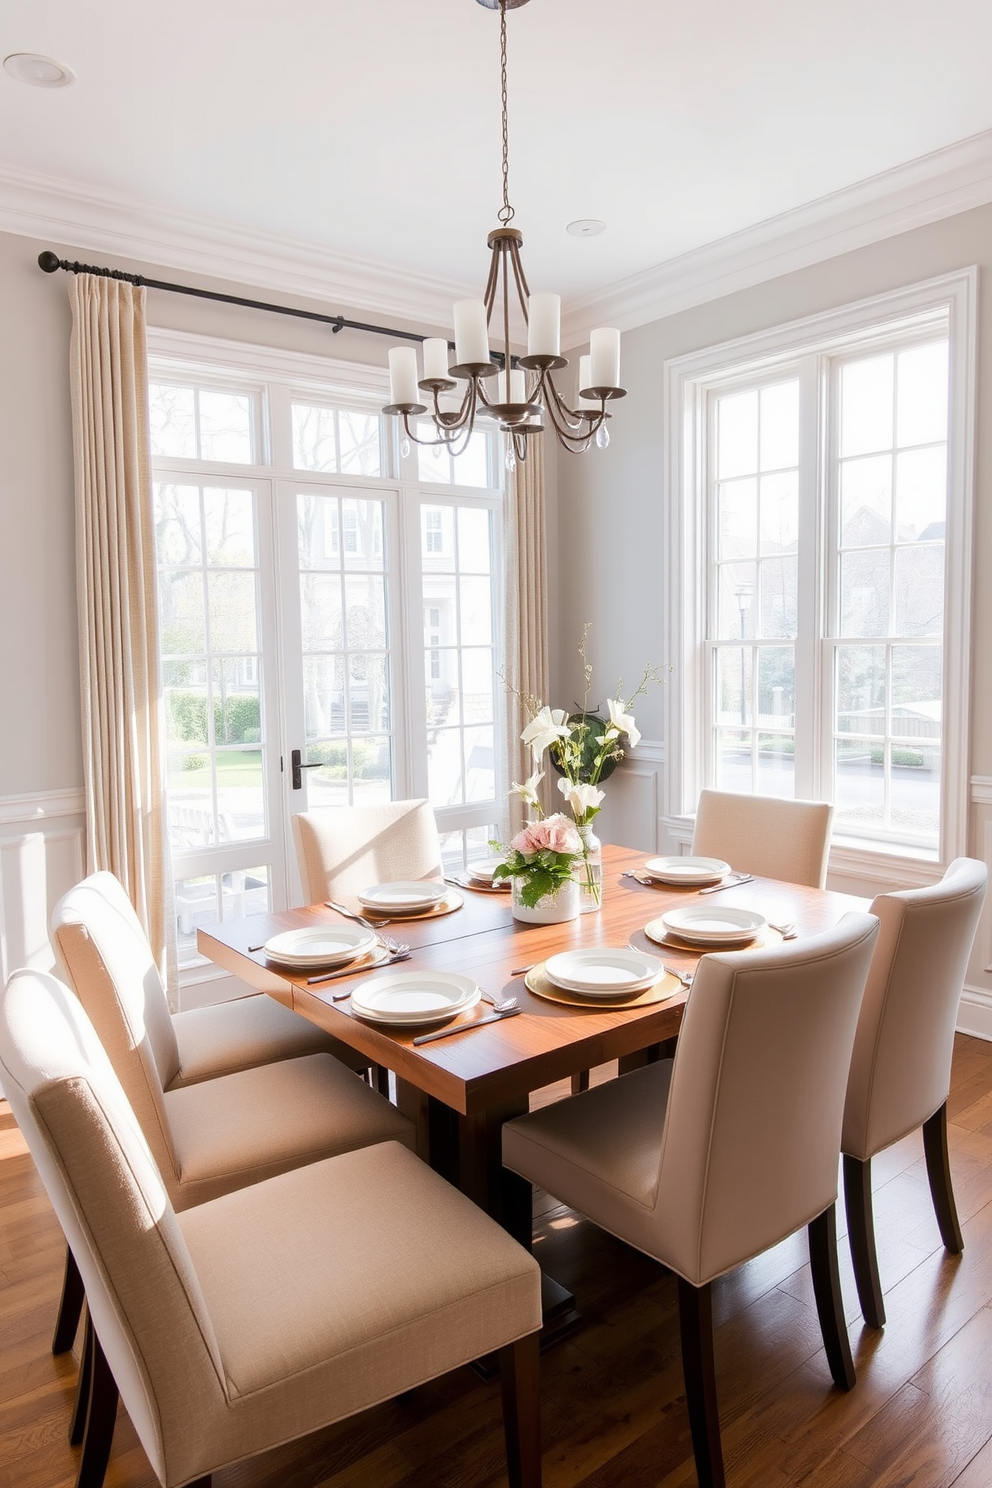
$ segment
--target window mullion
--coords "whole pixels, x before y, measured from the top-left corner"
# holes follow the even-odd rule
[[[826,666],[821,643],[826,606],[823,579],[829,505],[826,479],[828,467],[825,452],[823,367],[817,355],[804,356],[799,365],[799,488],[798,591],[795,664],[796,678],[795,717],[795,790],[798,798],[820,797],[824,742],[817,727],[819,698],[825,702],[831,668]]]

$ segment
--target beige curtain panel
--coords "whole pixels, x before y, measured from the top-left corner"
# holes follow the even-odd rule
[[[151,489],[144,289],[89,274],[71,277],[69,289],[73,320],[70,356],[74,454],[80,670],[88,872],[110,870],[126,889],[163,970],[170,970],[165,954],[170,900],[161,743],[153,514]]]
[[[520,741],[520,733],[531,719],[518,694],[549,702],[548,603],[544,470],[544,459],[541,440],[530,440],[526,460],[518,462],[508,484],[506,635],[507,716],[508,765],[511,781],[524,782],[534,770],[531,753]],[[514,834],[523,823],[526,813],[519,796],[510,799],[510,830]]]

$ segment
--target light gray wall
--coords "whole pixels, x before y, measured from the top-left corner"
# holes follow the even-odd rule
[[[622,376],[629,396],[617,405],[609,450],[560,458],[557,547],[562,576],[559,614],[561,657],[555,696],[572,698],[581,682],[572,642],[587,619],[592,622],[592,651],[597,677],[610,687],[619,673],[627,683],[638,675],[645,659],[668,662],[664,616],[662,367],[664,360],[973,264],[992,270],[992,205],[927,226],[647,325],[623,335]],[[992,301],[981,275],[980,298],[976,508],[974,536],[975,590],[971,735],[973,772],[992,776],[992,586],[982,578],[992,572]],[[637,710],[638,725],[649,739],[663,738],[662,697],[657,693]]]

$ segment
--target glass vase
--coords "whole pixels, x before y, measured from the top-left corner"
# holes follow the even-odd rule
[[[514,918],[524,922],[550,924],[563,922],[577,918],[579,914],[580,888],[574,877],[562,881],[555,893],[543,896],[536,905],[528,906],[521,901],[526,881],[520,877],[513,877],[511,907]]]
[[[573,874],[579,888],[579,912],[583,914],[597,911],[601,908],[603,883],[602,845],[591,823],[575,824],[583,845],[583,857],[576,862]]]

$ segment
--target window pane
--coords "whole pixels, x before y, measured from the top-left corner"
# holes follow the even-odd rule
[[[890,353],[844,364],[841,369],[840,380],[841,413],[840,420],[840,456],[845,457],[892,448],[893,432],[893,391],[894,357]]]
[[[333,409],[323,407],[294,403],[292,407],[294,467],[305,470],[337,472],[337,454],[336,423]]]
[[[250,839],[265,835],[265,812],[263,782],[263,758],[260,750],[235,750],[219,749],[216,753],[216,780],[220,831],[219,842],[231,842]]]
[[[754,564],[722,564],[718,571],[719,592],[718,597],[718,634],[721,639],[737,638],[754,634],[754,603],[757,586],[757,570]]]
[[[900,447],[945,441],[947,437],[948,383],[948,348],[946,340],[902,351],[897,358],[897,442]]]
[[[251,432],[251,396],[202,388],[198,391],[200,434],[200,459],[241,463],[251,463],[253,457]]]
[[[469,647],[462,650],[461,657],[462,692],[462,713],[465,722],[491,722],[494,715],[493,662],[492,651],[488,648]]]
[[[348,574],[345,581],[347,632],[347,644],[350,649],[385,648],[386,642],[385,578],[380,574]]]
[[[344,657],[340,656],[305,655],[303,659],[306,735],[309,758],[311,743],[331,735],[345,733],[345,717]]]
[[[841,543],[843,547],[866,546],[889,542],[891,537],[892,505],[892,460],[890,454],[842,462],[840,469],[841,497]]]
[[[866,646],[856,647],[842,646],[837,649],[837,705],[836,732],[863,735],[883,735],[885,731],[885,684],[886,648],[882,646]]]
[[[793,735],[771,735],[759,734],[757,748],[757,793],[791,798],[795,796],[795,743]]]
[[[760,389],[760,467],[763,471],[784,469],[798,465],[799,423],[799,380],[791,381]]]
[[[465,753],[466,767],[465,800],[472,802],[492,800],[495,795],[494,733],[492,726],[465,729]]]
[[[420,480],[425,482],[450,484],[452,480],[451,458],[449,448],[445,443],[440,445],[417,445],[418,471]],[[416,431],[419,439],[431,439],[435,432],[431,422],[419,419]]]
[[[341,408],[338,414],[340,472],[346,474],[353,473],[368,477],[375,477],[381,474],[380,416]]]
[[[382,732],[390,727],[387,659],[385,655],[372,655],[352,654],[349,659],[349,695],[351,714],[351,731],[355,733]]]
[[[896,511],[897,537],[899,541],[943,539],[945,535],[947,462],[945,445],[898,454],[896,462]]]
[[[482,430],[475,430],[464,452],[453,460],[453,479],[456,484],[477,488],[485,488],[490,485],[489,470],[489,449],[492,436]]]
[[[152,455],[168,458],[196,458],[195,392],[193,388],[151,383],[149,389],[150,432]]]
[[[302,573],[301,578],[301,613],[303,646],[307,649],[342,648],[344,643],[342,600],[343,583],[340,575],[324,573]]]
[[[155,486],[155,518],[157,557],[159,564],[165,566],[199,565],[201,558],[200,498],[199,487],[162,483]]]
[[[461,637],[462,645],[490,644],[492,638],[492,596],[489,578],[472,577],[459,579],[460,595]]]
[[[209,489],[204,490],[204,524],[208,564],[254,567],[256,562],[254,495],[249,491]]]
[[[748,731],[719,730],[717,741],[716,776],[718,788],[730,791],[750,793],[753,789],[752,766],[752,738]]]
[[[460,507],[457,514],[458,550],[458,562],[460,571],[464,574],[469,572],[489,574],[491,562],[491,513],[485,509]]]
[[[391,797],[391,739],[387,736],[373,736],[355,740],[352,745],[352,762],[355,799],[364,802],[388,801]]]
[[[202,570],[192,571],[161,570],[159,577],[160,641],[163,655],[201,654],[206,651],[206,630]]]
[[[892,649],[892,681],[893,733],[904,737],[939,738],[941,733],[942,659],[940,647],[935,645],[909,646],[894,645]]]
[[[719,556],[724,560],[755,556],[758,549],[758,481],[751,478],[722,484],[718,487],[718,520],[720,539]]]
[[[796,551],[798,542],[799,501],[798,496],[798,472],[792,472],[762,477],[760,483],[760,550],[762,554],[776,554]]]
[[[885,822],[885,789],[884,746],[880,744],[873,745],[849,740],[838,740],[836,744],[835,775],[835,828],[841,824],[862,829],[881,829]]]
[[[758,391],[748,391],[743,393],[722,396],[717,399],[717,476],[721,481],[734,476],[753,474],[758,470]]]
[[[904,636],[938,636],[942,633],[944,577],[944,544],[923,544],[918,547],[899,547],[895,554],[895,602],[894,633]]]
[[[428,763],[429,797],[435,807],[460,804],[464,802],[461,748],[462,734],[458,728],[442,728],[435,731],[428,739]]]
[[[797,628],[797,602],[798,574],[796,557],[777,559],[766,559],[760,565],[760,606],[758,634],[764,638],[795,636]]]
[[[793,647],[776,647],[760,647],[757,656],[758,680],[758,722],[761,727],[790,730],[793,724],[795,709],[795,653]]]
[[[429,566],[432,570],[452,568],[454,563],[454,509],[449,507],[435,507],[423,506],[421,515],[422,535],[422,556],[425,561],[430,560]]]
[[[751,723],[751,675],[752,653],[750,647],[721,646],[718,651],[718,721],[722,724],[732,724],[738,721],[742,727]]]
[[[876,636],[889,634],[890,549],[886,548],[858,550],[843,554],[840,562],[841,634],[845,636]]]
[[[258,684],[246,681],[246,675],[257,674],[257,657],[217,659],[213,665],[213,697],[215,742],[220,745],[253,744],[261,742],[260,702]]]
[[[211,650],[215,652],[258,652],[258,641],[256,606],[256,581],[254,573],[231,571],[208,571],[207,576]]]

